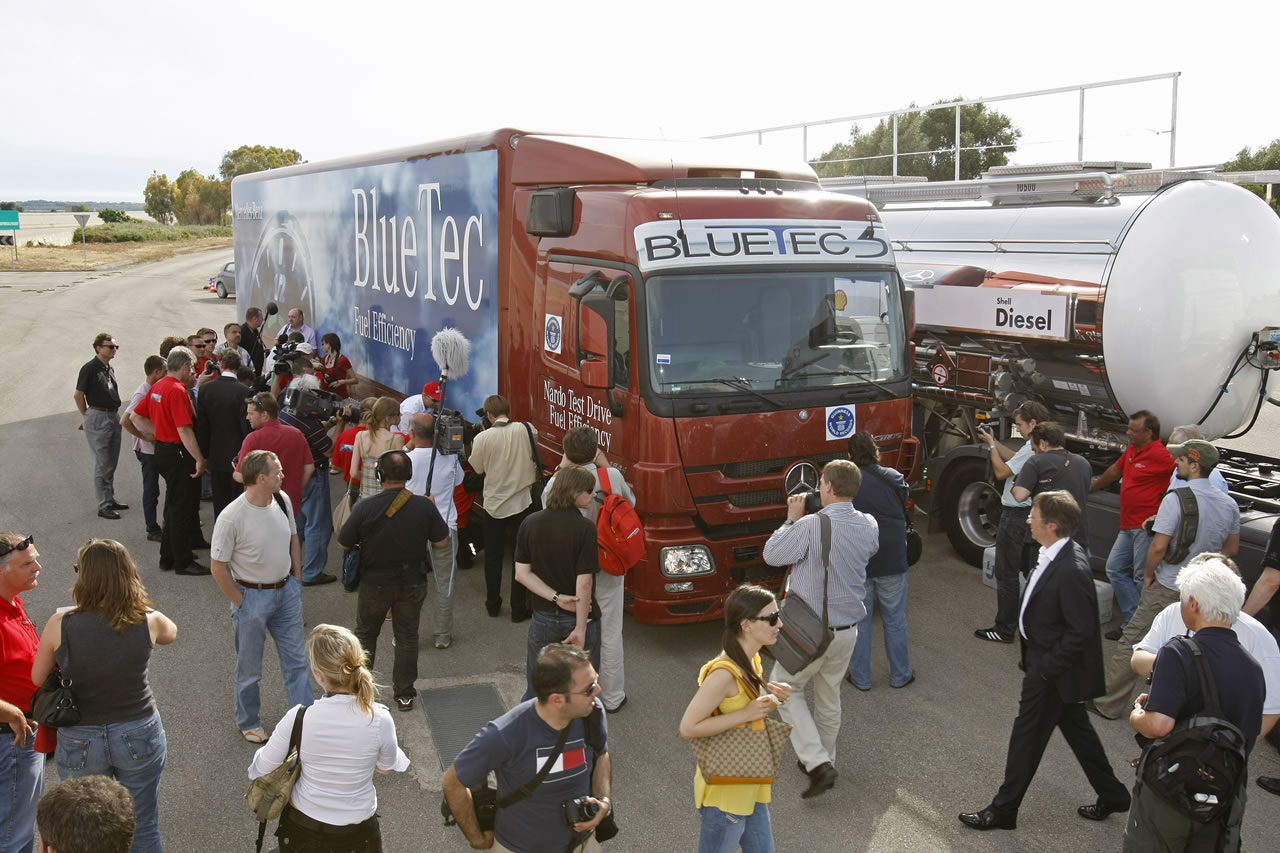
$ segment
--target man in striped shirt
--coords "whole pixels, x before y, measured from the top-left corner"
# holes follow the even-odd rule
[[[791,740],[801,767],[810,778],[810,785],[801,795],[808,799],[832,788],[838,775],[834,765],[836,745],[841,719],[840,681],[847,672],[856,641],[856,624],[865,617],[866,564],[879,548],[878,525],[872,516],[854,509],[851,503],[861,486],[861,472],[853,462],[835,459],[825,466],[819,485],[823,514],[831,520],[831,539],[828,566],[824,567],[820,518],[805,515],[804,494],[788,497],[787,518],[764,545],[764,561],[775,566],[793,564],[788,595],[801,598],[817,613],[823,613],[824,581],[829,625],[836,633],[826,652],[798,673],[789,673],[777,663],[769,680],[789,683],[795,695],[802,697],[805,684],[814,680],[814,708],[812,714],[803,699],[780,706],[779,713],[792,727]]]

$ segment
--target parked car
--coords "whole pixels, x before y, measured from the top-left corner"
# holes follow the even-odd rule
[[[210,279],[210,284],[214,287],[217,294],[220,298],[228,298],[228,296],[234,296],[236,292],[235,283],[235,261],[227,263],[216,275]]]

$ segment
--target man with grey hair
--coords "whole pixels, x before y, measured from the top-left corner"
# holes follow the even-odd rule
[[[1251,751],[1261,729],[1266,686],[1262,669],[1244,648],[1231,626],[1237,621],[1245,592],[1243,581],[1223,561],[1212,559],[1184,566],[1177,574],[1181,614],[1187,628],[1196,633],[1193,642],[1215,685],[1220,717],[1236,726],[1244,736],[1246,755]],[[1244,808],[1244,779],[1234,794],[1227,819],[1202,824],[1165,801],[1140,779],[1134,788],[1133,803],[1124,835],[1124,852],[1168,850],[1239,850],[1239,826]],[[1144,738],[1165,738],[1181,722],[1204,712],[1213,702],[1202,692],[1192,651],[1180,640],[1163,645],[1154,660],[1150,691],[1138,697],[1129,716],[1132,729]]]
[[[280,490],[285,478],[278,455],[268,450],[252,450],[239,463],[245,491],[229,504],[214,524],[211,546],[211,563],[215,582],[229,601],[235,639],[236,661],[234,684],[236,722],[243,737],[251,743],[264,743],[267,736],[260,719],[260,685],[266,634],[270,633],[275,643],[290,705],[311,705],[314,699],[310,685],[300,587],[301,553],[293,514]]]
[[[99,517],[116,520],[121,518],[117,510],[129,508],[115,500],[113,480],[120,450],[121,430],[117,413],[121,403],[117,382],[110,362],[118,352],[118,347],[110,333],[98,333],[93,342],[95,357],[81,367],[74,392],[74,401],[83,418],[81,428],[85,433],[94,461],[94,483]]]
[[[1208,477],[1218,461],[1218,452],[1210,443],[1194,439],[1181,444],[1171,444],[1168,449],[1175,460],[1178,475],[1190,483],[1187,487],[1170,490],[1163,498],[1153,525],[1144,578],[1145,585],[1136,611],[1125,626],[1107,667],[1107,694],[1095,700],[1094,711],[1109,719],[1117,719],[1129,708],[1139,685],[1131,667],[1133,645],[1149,630],[1157,614],[1178,598],[1177,578],[1180,569],[1186,566],[1193,555],[1205,552],[1218,552],[1233,558],[1239,549],[1240,511],[1234,500],[1209,484]],[[1184,498],[1192,502],[1184,505]]]
[[[303,484],[301,509],[297,518],[304,549],[302,580],[304,586],[322,585],[336,581],[336,575],[324,572],[333,530],[330,488],[327,475],[334,444],[328,430],[338,422],[336,417],[323,421],[308,408],[298,403],[300,392],[315,392],[320,390],[320,380],[313,374],[294,375],[282,399],[286,402],[279,414],[280,423],[295,428],[301,432],[308,445],[315,471]]]
[[[177,575],[209,575],[209,569],[195,562],[193,547],[202,540],[199,528],[200,477],[207,469],[207,463],[198,442],[194,427],[195,414],[188,391],[195,379],[195,354],[185,346],[174,346],[166,358],[167,375],[156,383],[130,414],[133,424],[143,433],[154,431],[156,466],[165,483],[164,521],[160,549],[159,568],[163,571],[173,570]]]

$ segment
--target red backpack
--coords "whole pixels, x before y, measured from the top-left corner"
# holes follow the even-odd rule
[[[600,488],[605,496],[597,517],[597,533],[600,568],[612,575],[619,576],[625,575],[645,555],[645,540],[643,527],[633,506],[623,497],[611,492],[608,469],[598,466],[597,471]]]

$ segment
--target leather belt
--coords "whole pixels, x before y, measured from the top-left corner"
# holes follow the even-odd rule
[[[109,408],[90,405],[86,405],[87,408],[108,413],[114,414],[118,411],[118,407],[113,408]]]
[[[12,736],[16,734],[12,727],[7,723],[0,723],[0,736]],[[28,718],[27,723],[33,730],[37,728],[37,723],[33,720]]]
[[[271,590],[283,588],[287,583],[290,576],[288,575],[283,579],[274,583],[250,583],[237,580],[237,584],[246,588],[260,590]]]
[[[377,814],[357,824],[339,825],[332,825],[315,820],[300,812],[297,808],[290,805],[288,813],[288,821],[303,829],[321,834],[332,835],[348,835],[364,831],[377,824],[378,820]]]
[[[843,631],[852,628],[856,627],[857,623],[839,627],[833,627],[832,630],[835,631]]]

